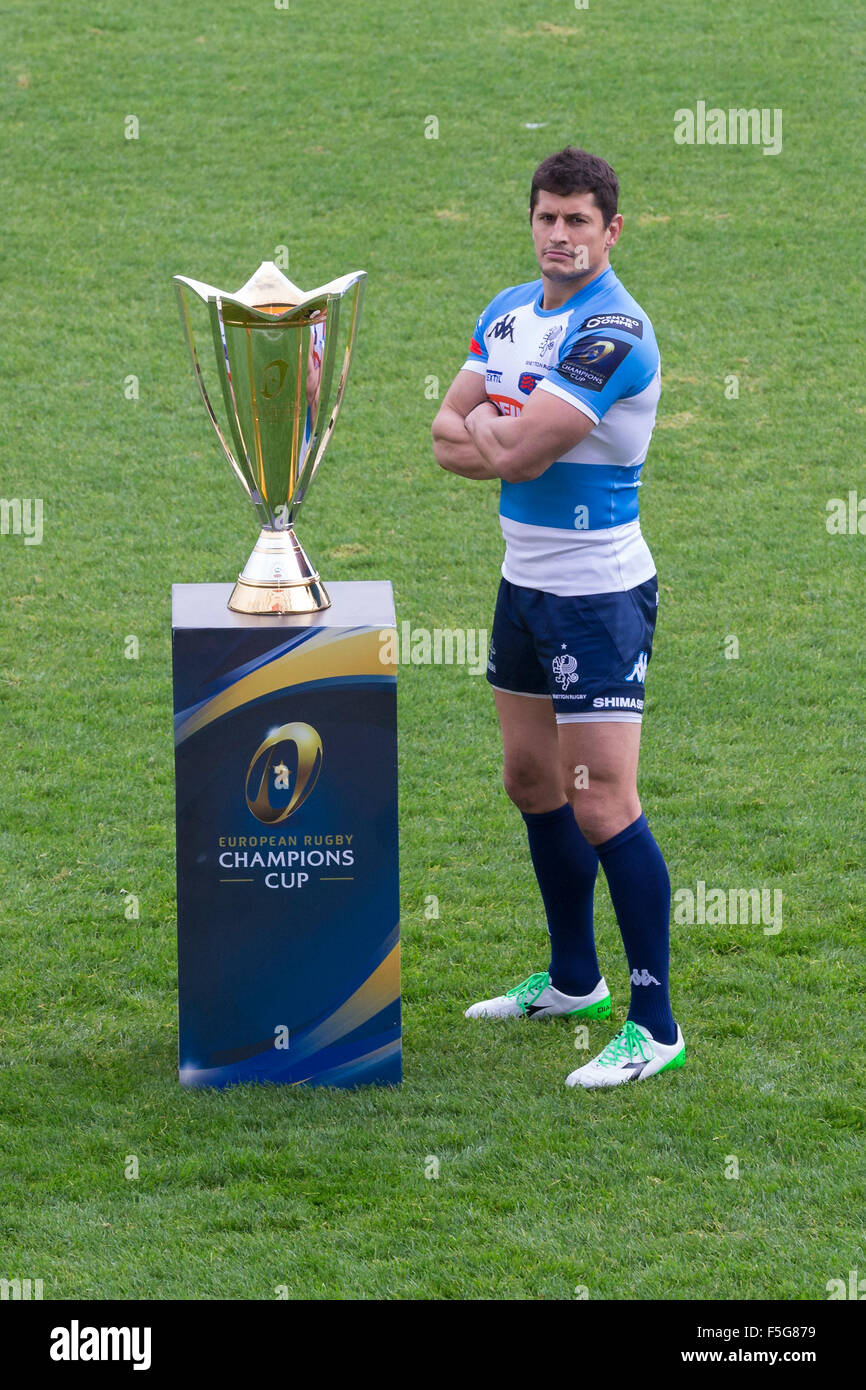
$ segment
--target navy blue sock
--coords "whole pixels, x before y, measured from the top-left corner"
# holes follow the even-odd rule
[[[593,933],[593,898],[599,856],[580,831],[570,804],[566,803],[556,810],[544,813],[522,813],[527,829],[531,856],[546,912],[551,948],[549,971],[553,987],[570,996],[583,996],[592,992],[601,979]]]
[[[644,815],[640,815],[632,824],[596,848],[607,879],[631,974],[631,1002],[628,1018],[647,1028],[657,1041],[667,1044],[675,1042],[676,1027],[671,1010],[669,994],[669,956],[670,880],[665,862]]]

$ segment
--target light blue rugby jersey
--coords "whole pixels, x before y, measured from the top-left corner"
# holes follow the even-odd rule
[[[594,422],[594,429],[580,444],[535,479],[519,483],[501,482],[500,522],[507,547],[501,573],[513,583],[558,594],[587,594],[629,589],[652,577],[656,571],[638,520],[638,487],[654,424],[660,389],[659,353],[650,320],[609,267],[557,310],[542,310],[542,279],[509,288],[497,296],[479,317],[464,368],[485,376],[487,394],[505,415],[517,415],[536,387],[570,402]]]

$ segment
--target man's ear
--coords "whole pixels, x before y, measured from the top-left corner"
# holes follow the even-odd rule
[[[607,241],[607,247],[609,248],[616,244],[622,231],[623,225],[623,217],[619,212],[613,215],[606,231],[609,233],[614,232],[612,238]]]

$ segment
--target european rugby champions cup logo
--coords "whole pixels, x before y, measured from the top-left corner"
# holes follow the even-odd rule
[[[579,345],[572,353],[573,359],[586,366],[590,366],[597,363],[614,351],[615,343],[606,339],[600,339],[588,343],[584,346]]]
[[[305,723],[295,721],[272,731],[259,746],[250,762],[246,777],[245,794],[248,808],[262,824],[275,825],[285,820],[302,805],[316,785],[322,766],[323,754],[321,737],[313,727]]]

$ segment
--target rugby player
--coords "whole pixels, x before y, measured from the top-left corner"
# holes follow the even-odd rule
[[[593,931],[593,896],[599,862],[606,877],[630,969],[631,997],[627,1023],[593,1060],[571,1072],[566,1084],[588,1088],[616,1085],[684,1065],[685,1044],[669,1000],[670,875],[637,798],[637,774],[645,680],[657,615],[658,585],[655,567],[638,520],[638,487],[653,428],[660,391],[659,353],[650,319],[617,279],[609,257],[622,232],[617,176],[603,159],[570,146],[544,159],[533,175],[528,216],[541,278],[503,290],[480,315],[466,360],[443,400],[433,426],[434,454],[441,467],[471,480],[498,479],[505,555],[492,629],[488,671],[501,728],[506,792],[522,813],[548,924],[550,962],[517,985],[466,1010],[467,1018],[607,1019],[611,996],[598,964]]]

